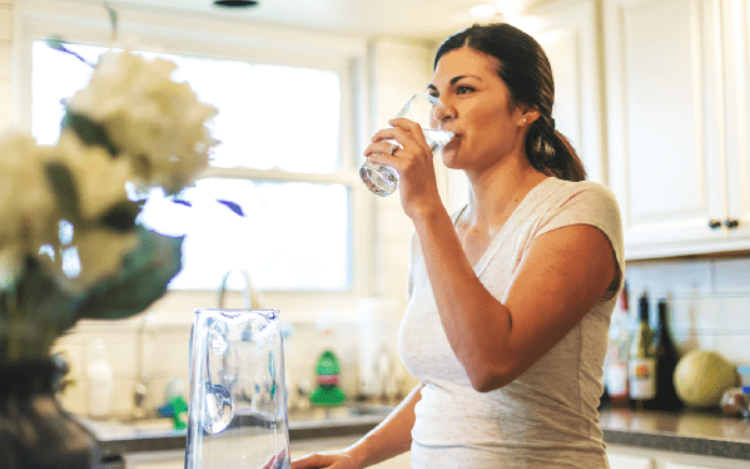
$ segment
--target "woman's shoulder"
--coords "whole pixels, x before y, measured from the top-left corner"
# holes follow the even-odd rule
[[[553,194],[562,201],[568,201],[576,199],[599,200],[604,203],[612,203],[617,206],[617,201],[613,192],[605,185],[601,183],[589,180],[573,182],[550,177],[547,182],[551,193],[546,194],[548,197]]]

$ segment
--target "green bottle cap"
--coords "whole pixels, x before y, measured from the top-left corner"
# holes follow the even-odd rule
[[[340,367],[339,360],[332,351],[326,349],[319,358],[317,362],[316,370],[316,374],[321,375],[338,375],[340,372]]]

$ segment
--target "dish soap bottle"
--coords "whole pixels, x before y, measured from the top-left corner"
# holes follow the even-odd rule
[[[316,371],[318,386],[313,391],[310,397],[310,401],[313,405],[324,406],[337,406],[343,404],[346,398],[345,392],[338,387],[340,368],[339,360],[332,351],[327,350],[322,353],[317,362]]]
[[[111,366],[107,359],[107,355],[105,345],[102,339],[97,339],[94,343],[91,360],[88,365],[87,370],[87,374],[89,385],[89,413],[90,417],[100,419],[109,417],[111,411],[113,388],[113,371]]]

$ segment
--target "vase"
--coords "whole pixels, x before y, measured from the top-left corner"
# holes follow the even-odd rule
[[[95,438],[75,417],[65,411],[56,398],[53,383],[57,367],[51,359],[26,360],[10,363],[0,363],[0,461],[3,469],[86,469],[95,467],[97,448]]]

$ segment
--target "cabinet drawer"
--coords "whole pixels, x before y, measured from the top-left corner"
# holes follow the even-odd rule
[[[655,461],[651,458],[608,453],[607,456],[609,460],[610,469],[655,469]]]

